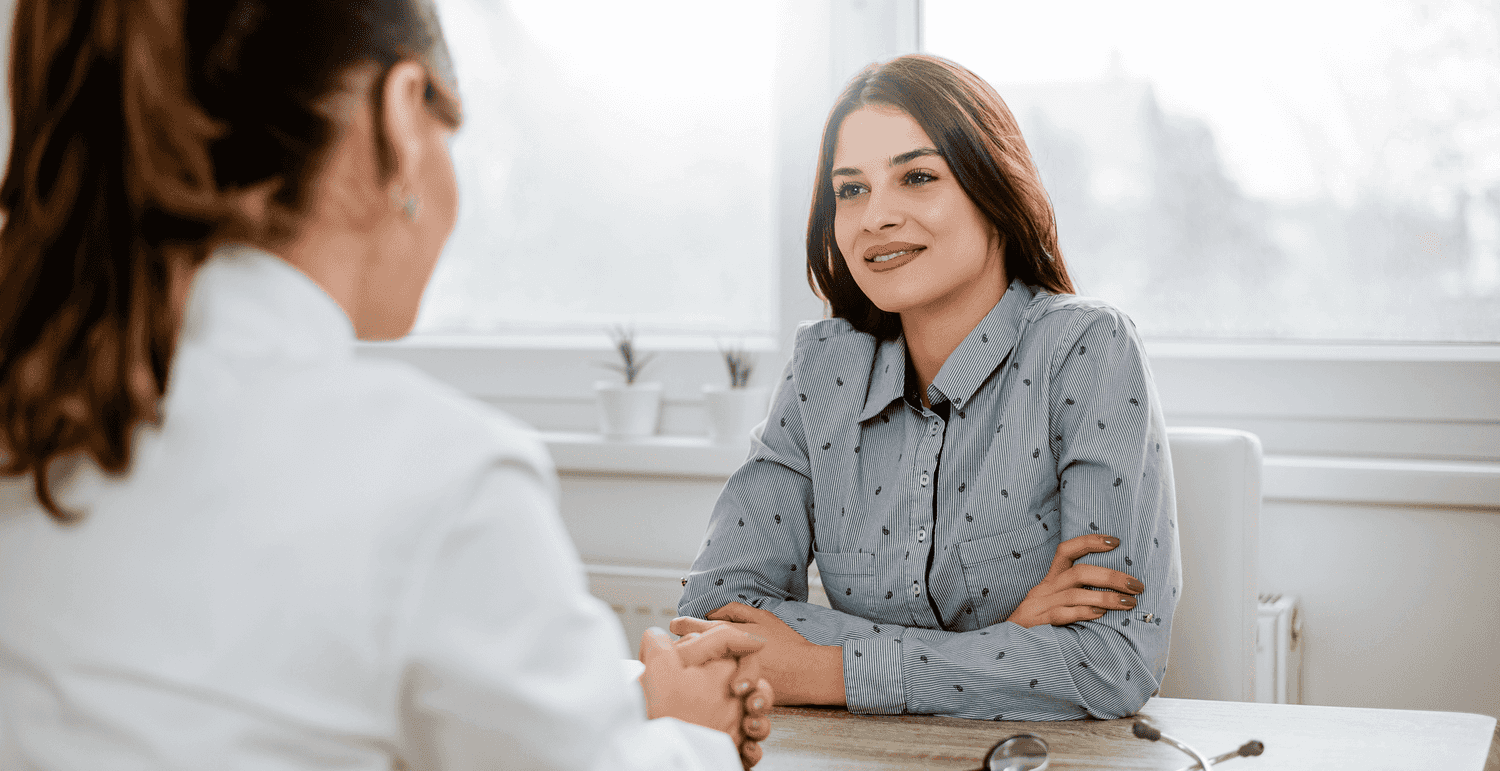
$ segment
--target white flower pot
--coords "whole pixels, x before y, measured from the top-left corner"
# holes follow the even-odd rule
[[[650,436],[656,434],[660,409],[662,386],[660,382],[640,382],[630,385],[614,381],[599,381],[595,384],[601,433],[608,439],[632,439]]]
[[[720,386],[704,386],[703,390],[707,404],[709,431],[709,438],[713,443],[723,445],[748,444],[750,431],[765,418],[768,407],[769,393],[765,387],[732,388]]]

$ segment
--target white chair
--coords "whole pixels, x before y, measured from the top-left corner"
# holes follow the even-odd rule
[[[1167,673],[1160,690],[1161,696],[1254,702],[1259,539],[1258,525],[1261,502],[1262,449],[1258,437],[1245,431],[1215,428],[1169,428],[1167,432],[1174,477],[1182,564],[1183,586],[1173,622]]]

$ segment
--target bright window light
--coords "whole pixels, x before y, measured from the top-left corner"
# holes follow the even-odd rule
[[[1058,212],[1061,244],[1082,292],[1110,299],[1130,313],[1145,334],[1156,337],[1432,342],[1500,342],[1500,9],[1485,0],[1361,0],[1357,2],[1156,0],[1136,3],[1090,0],[1061,3],[925,0],[924,49],[961,63],[991,82],[1016,113]]]
[[[772,147],[771,87],[775,53],[774,4],[672,1],[614,2],[438,0],[439,13],[453,57],[466,118],[452,145],[461,199],[458,224],[433,277],[415,330],[420,334],[592,334],[621,323],[643,332],[724,335],[772,334],[774,317],[771,197]]]

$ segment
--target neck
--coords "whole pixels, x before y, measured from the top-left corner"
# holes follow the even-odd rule
[[[321,228],[306,228],[292,241],[272,251],[314,281],[340,306],[352,322],[357,320],[361,312],[359,305],[358,271],[351,269],[360,264],[365,245],[353,234],[327,231]]]
[[[928,406],[927,390],[941,370],[947,359],[1002,298],[1008,286],[1005,282],[996,282],[994,290],[974,293],[951,306],[908,311],[901,314],[901,323],[907,351],[919,382],[919,394],[924,406]]]

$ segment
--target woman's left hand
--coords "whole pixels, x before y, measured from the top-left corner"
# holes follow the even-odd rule
[[[842,646],[820,646],[809,642],[773,613],[735,602],[709,613],[707,621],[688,617],[678,617],[671,622],[670,629],[675,634],[703,633],[718,625],[731,624],[765,641],[765,645],[758,654],[762,676],[770,683],[776,704],[810,704],[842,706],[846,705]]]

